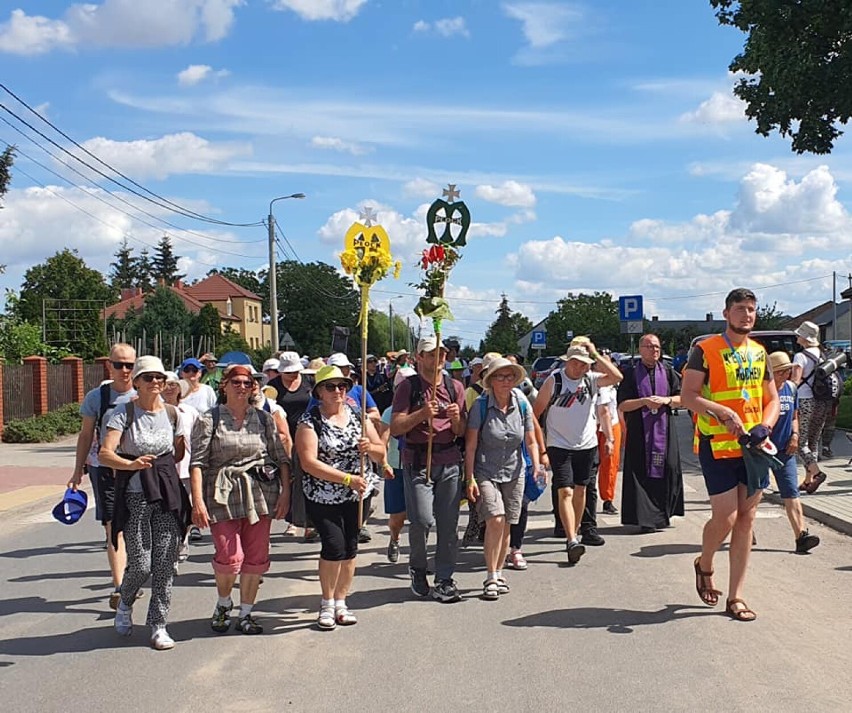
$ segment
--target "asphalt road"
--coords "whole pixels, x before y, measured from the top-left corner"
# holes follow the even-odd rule
[[[257,637],[212,634],[207,623],[215,600],[209,539],[195,547],[176,580],[170,628],[178,646],[170,652],[151,651],[143,618],[147,597],[136,608],[137,628],[128,640],[114,634],[101,532],[90,517],[70,528],[51,521],[45,506],[0,513],[0,679],[4,711],[113,711],[131,708],[142,711],[283,711],[573,710],[596,711],[852,711],[849,670],[852,635],[852,553],[849,538],[812,523],[823,542],[810,556],[792,555],[792,533],[780,507],[762,504],[746,599],[759,615],[754,623],[737,623],[701,603],[695,591],[692,566],[709,506],[692,456],[686,456],[687,516],[662,533],[640,535],[620,526],[617,516],[599,516],[606,545],[589,551],[577,568],[567,569],[563,543],[549,537],[553,525],[542,503],[531,519],[526,552],[530,565],[525,573],[507,573],[512,592],[494,603],[479,599],[483,571],[479,549],[462,551],[457,579],[466,597],[453,606],[411,599],[404,555],[397,566],[385,561],[386,528],[382,518],[373,523],[374,540],[362,550],[350,605],[360,617],[357,626],[322,633],[313,627],[320,595],[316,573],[319,544],[308,545],[274,527],[272,567],[262,586],[257,610],[267,632]],[[727,556],[717,557],[717,587],[726,589]],[[688,451],[686,416],[677,418],[684,451]]]

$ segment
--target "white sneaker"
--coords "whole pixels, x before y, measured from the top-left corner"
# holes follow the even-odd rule
[[[122,636],[131,636],[133,624],[132,621],[132,608],[125,609],[120,604],[116,611],[114,626],[117,633]]]
[[[151,646],[156,650],[168,650],[174,648],[175,642],[168,633],[165,627],[161,627],[155,631],[151,638]]]

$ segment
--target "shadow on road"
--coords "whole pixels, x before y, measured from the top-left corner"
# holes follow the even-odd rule
[[[651,545],[643,547],[637,552],[631,553],[631,557],[646,558],[653,558],[671,555],[688,554],[686,553],[697,554],[701,553],[701,547],[700,543],[692,544],[686,544],[672,543],[674,544],[655,545]]]
[[[836,567],[835,570],[838,571],[847,571],[852,572],[852,565],[848,566],[846,566]]]
[[[61,543],[47,547],[41,547],[9,551],[0,553],[0,557],[20,559],[49,555],[66,554],[90,554],[96,552],[105,552],[103,540],[94,542],[83,542]]]
[[[578,629],[606,629],[609,633],[620,634],[633,633],[635,627],[662,624],[681,619],[708,616],[718,616],[722,612],[708,610],[704,608],[694,612],[697,607],[681,605],[668,605],[662,609],[655,611],[647,611],[586,607],[548,611],[504,621],[503,625],[513,627],[548,627]]]

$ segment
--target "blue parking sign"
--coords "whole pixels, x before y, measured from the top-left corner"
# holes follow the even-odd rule
[[[546,343],[546,332],[543,330],[537,330],[532,332],[532,338],[531,343],[533,346],[540,345],[544,346]]]
[[[643,297],[640,295],[624,296],[619,298],[619,320],[623,322],[638,320],[642,320],[644,315],[643,304]]]

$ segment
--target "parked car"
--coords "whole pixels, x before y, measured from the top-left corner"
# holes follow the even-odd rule
[[[560,355],[554,356],[546,356],[538,357],[532,364],[530,372],[530,378],[535,389],[539,390],[546,377],[550,374],[554,367],[561,363]]]
[[[792,358],[795,353],[802,351],[802,347],[797,343],[797,336],[793,330],[756,330],[749,333],[748,337],[755,340],[762,345],[768,354],[777,351],[785,351]],[[699,342],[713,335],[711,334],[706,334],[694,338],[691,343],[690,349]]]

